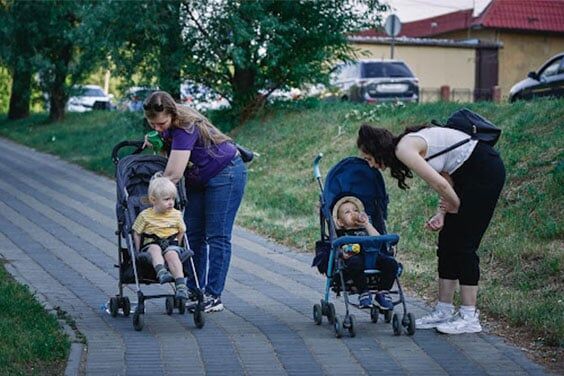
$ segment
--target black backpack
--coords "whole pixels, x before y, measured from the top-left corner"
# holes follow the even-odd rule
[[[432,120],[431,123],[438,126],[450,128],[461,131],[469,135],[470,137],[452,145],[424,159],[427,161],[455,149],[471,140],[477,140],[491,145],[495,145],[499,138],[501,133],[501,129],[497,128],[494,124],[480,115],[466,108],[459,109],[450,115],[445,124],[442,124],[436,120]]]

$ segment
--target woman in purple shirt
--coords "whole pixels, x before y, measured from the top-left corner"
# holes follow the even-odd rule
[[[152,128],[159,132],[165,141],[165,148],[168,153],[168,160],[164,175],[177,183],[184,175],[188,198],[188,205],[184,215],[189,243],[194,253],[194,261],[199,280],[200,286],[204,286],[205,296],[206,312],[223,310],[221,295],[224,288],[231,256],[231,238],[234,221],[243,196],[247,177],[246,168],[233,141],[210,123],[208,119],[198,112],[188,107],[177,105],[171,95],[161,90],[151,94],[143,104],[145,117]],[[188,280],[188,286],[194,288],[196,282]],[[209,250],[209,266],[207,264]],[[206,268],[208,272],[206,284]]]

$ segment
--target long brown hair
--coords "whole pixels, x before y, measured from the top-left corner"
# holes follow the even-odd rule
[[[171,126],[178,128],[186,129],[189,132],[193,132],[195,126],[199,131],[199,133],[206,147],[212,144],[216,145],[226,141],[232,141],[229,137],[224,134],[209,121],[206,117],[196,110],[186,106],[182,106],[176,103],[173,98],[169,93],[162,91],[155,91],[148,96],[144,103],[144,114],[147,119],[151,119],[157,117],[160,113],[164,112],[172,117]],[[161,111],[156,111],[162,109]]]
[[[398,159],[395,153],[396,146],[399,142],[406,134],[418,131],[429,126],[422,125],[405,128],[404,132],[396,137],[388,130],[384,128],[379,128],[366,124],[362,124],[359,130],[357,140],[357,146],[359,150],[373,157],[377,163],[382,164],[390,168],[391,176],[398,181],[398,187],[404,190],[409,188],[405,180],[413,177],[412,171],[402,162]]]

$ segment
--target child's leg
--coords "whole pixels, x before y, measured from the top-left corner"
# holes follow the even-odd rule
[[[147,252],[151,255],[152,263],[153,267],[156,269],[157,265],[162,265],[164,264],[164,260],[161,253],[161,248],[156,244],[150,244],[147,249]]]
[[[165,267],[161,249],[157,244],[152,244],[148,246],[147,251],[151,256],[153,266],[155,270],[156,276],[160,283],[162,284],[173,281],[173,278]]]
[[[184,277],[183,268],[183,266],[180,260],[180,258],[177,252],[175,251],[168,251],[163,255],[166,260],[168,268],[175,279]]]

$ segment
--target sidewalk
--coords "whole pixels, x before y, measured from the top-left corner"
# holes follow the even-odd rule
[[[486,333],[456,336],[440,335],[431,330],[418,330],[413,337],[393,335],[391,325],[383,322],[371,323],[368,313],[353,308],[357,321],[357,337],[336,339],[332,328],[326,321],[319,327],[312,322],[312,306],[321,299],[325,280],[310,267],[311,255],[297,253],[239,228],[235,230],[233,255],[226,291],[222,297],[226,310],[219,313],[207,314],[204,329],[196,329],[191,315],[165,315],[164,299],[148,300],[144,331],[134,331],[130,317],[112,317],[99,307],[117,292],[117,249],[114,182],[48,155],[42,154],[0,139],[0,257],[8,259],[10,272],[37,292],[48,305],[64,310],[75,320],[78,330],[87,338],[87,350],[83,369],[79,367],[80,351],[73,351],[69,360],[69,374],[106,375],[374,375],[546,375],[544,368],[527,359],[521,351]],[[420,300],[408,298],[409,310],[419,317],[429,310]],[[164,287],[141,285],[143,292],[166,291]],[[343,313],[343,305],[338,300],[335,304],[338,313]],[[127,293],[132,301],[136,300],[134,290],[128,289]]]

